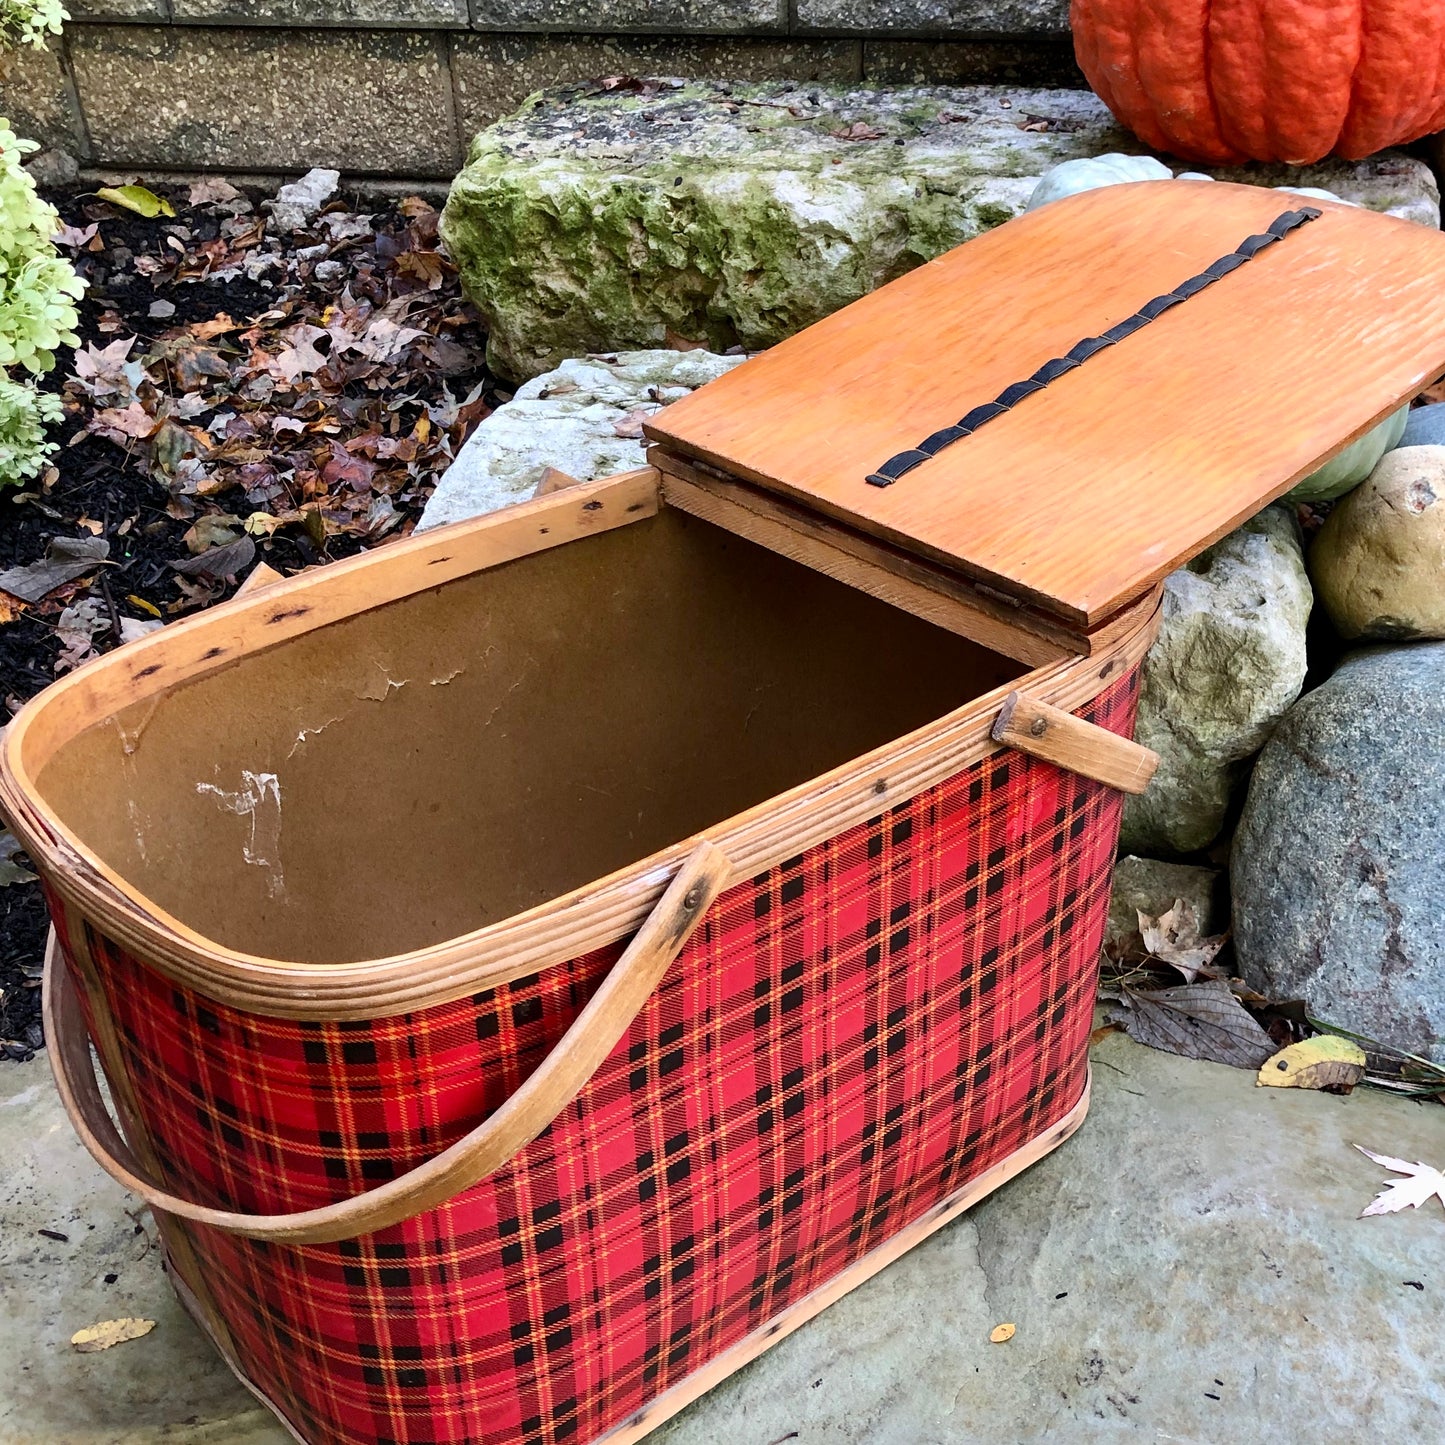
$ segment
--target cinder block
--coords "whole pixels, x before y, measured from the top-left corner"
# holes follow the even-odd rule
[[[840,39],[826,40],[682,37],[676,38],[575,36],[559,38],[523,35],[453,37],[452,64],[459,124],[464,139],[513,109],[534,90],[619,75],[696,77],[754,81],[787,80],[850,83],[861,78],[861,42]]]
[[[73,21],[93,20],[147,23],[166,23],[170,18],[170,0],[66,0],[65,7]]]
[[[59,148],[83,159],[89,156],[84,129],[64,56],[64,40],[54,39],[50,48],[40,49],[28,46],[0,51],[0,116],[6,117],[17,134],[40,142],[42,146]]]
[[[907,36],[930,35],[953,37],[1007,38],[1017,35],[1068,34],[1069,0],[796,0],[797,25],[802,29],[829,32],[862,32],[875,35],[889,33]]]
[[[227,24],[246,26],[272,25],[303,28],[316,26],[466,29],[469,22],[468,0],[169,0],[174,18],[178,23]]]
[[[862,69],[866,82],[887,84],[1018,84],[1034,87],[1089,88],[1076,63],[1071,39],[1042,36],[1007,40],[906,41],[865,40]]]
[[[382,174],[449,175],[457,168],[459,153],[444,35],[433,32],[249,29],[91,25],[70,28],[70,53],[96,158],[107,165],[300,171],[315,165]]]
[[[531,31],[601,33],[751,33],[786,30],[788,19],[787,0],[471,0],[472,22],[477,29],[500,31]]]

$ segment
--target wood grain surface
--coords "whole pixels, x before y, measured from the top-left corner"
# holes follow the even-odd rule
[[[789,495],[1085,626],[1095,625],[1304,476],[1445,371],[1445,234],[1354,207],[1312,201],[1325,214],[885,489],[867,484],[867,474],[1090,335],[1097,335],[1194,275],[1303,201],[1287,193],[1232,184],[1170,181],[1107,187],[1049,204],[930,262],[665,409],[643,426],[653,441]]]

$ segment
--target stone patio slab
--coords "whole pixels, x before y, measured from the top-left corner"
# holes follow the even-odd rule
[[[1256,1088],[1251,1074],[1153,1053],[1115,1034],[1095,1049],[1093,1111],[1076,1138],[661,1428],[656,1445],[997,1445],[1002,1442],[1137,1440],[1252,1445],[1331,1440],[1431,1441],[1445,1438],[1445,1363],[1437,1342],[1445,1271],[1445,1212],[1434,1202],[1415,1213],[1358,1220],[1384,1173],[1349,1146],[1445,1165],[1445,1110],[1361,1090],[1349,1098]],[[10,1162],[0,1189],[0,1270],[7,1283],[0,1337],[0,1443],[72,1441],[79,1445],[281,1445],[289,1438],[256,1408],[172,1300],[156,1254],[135,1231],[134,1201],[103,1177],[69,1134],[43,1060],[0,1067],[0,1156]],[[159,1321],[152,1334],[99,1355],[77,1356],[66,1343],[75,1328],[130,1313]],[[988,1331],[1003,1321],[1018,1326],[1011,1343],[991,1346]],[[41,1227],[68,1234],[66,1244],[36,1234]]]

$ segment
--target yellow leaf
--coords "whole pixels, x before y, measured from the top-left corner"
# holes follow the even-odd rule
[[[95,192],[98,198],[148,218],[154,218],[159,215],[175,217],[176,211],[169,201],[142,186],[133,184],[119,187],[104,187]]]
[[[160,610],[153,604],[144,598],[136,594],[128,594],[126,600],[143,611],[158,619],[162,617]]]
[[[246,518],[244,524],[245,531],[253,536],[270,536],[282,523],[281,519],[273,514],[262,511],[255,511]]]
[[[1012,1323],[1001,1323],[991,1331],[989,1338],[991,1342],[997,1344],[1007,1342],[1013,1338],[1016,1332],[1016,1326]]]
[[[96,1352],[108,1349],[117,1344],[144,1336],[154,1329],[156,1321],[136,1318],[126,1318],[115,1320],[103,1321],[78,1331],[72,1336],[70,1342],[77,1352],[85,1353]]]
[[[1366,1067],[1366,1053],[1357,1043],[1334,1035],[1323,1034],[1289,1046],[1268,1059],[1259,1070],[1256,1084],[1264,1086],[1311,1089],[1347,1093],[1363,1078]]]

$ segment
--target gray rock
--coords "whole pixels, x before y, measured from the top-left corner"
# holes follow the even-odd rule
[[[490,323],[490,362],[503,376],[532,377],[579,353],[662,346],[671,332],[721,351],[769,346],[926,260],[1022,212],[1040,174],[1061,161],[1138,147],[1086,91],[981,86],[868,88],[789,82],[759,84],[663,81],[632,91],[591,86],[543,91],[477,137],[449,198],[441,228],[469,295]],[[1425,163],[1388,152],[1365,162],[1251,169],[1236,178],[1260,184],[1319,184],[1354,202],[1439,225],[1438,191]],[[1022,129],[1040,117],[1055,123],[1048,131]]]
[[[25,163],[25,168],[39,187],[56,188],[73,184],[79,178],[80,164],[76,157],[66,150],[54,147],[35,152]]]
[[[1223,898],[1223,874],[1220,870],[1127,855],[1116,862],[1104,945],[1116,949],[1128,945],[1138,933],[1138,913],[1143,913],[1155,918],[1167,912],[1180,899],[1193,908],[1201,936],[1218,935],[1227,925],[1227,912]]]
[[[1290,508],[1271,507],[1165,580],[1162,634],[1145,660],[1137,738],[1161,755],[1161,766],[1147,792],[1126,802],[1122,838],[1126,850],[1148,854],[1189,852],[1206,847],[1218,837],[1246,760],[1260,749],[1275,724],[1299,694],[1306,672],[1305,634],[1312,602],[1298,525]]]
[[[1445,445],[1445,404],[1436,404],[1410,409],[1403,434],[1396,445],[1401,448],[1426,445]]]
[[[1286,714],[1256,765],[1233,853],[1234,931],[1242,975],[1259,990],[1283,998],[1304,998],[1314,1015],[1394,1047],[1445,1060],[1445,748],[1445,642],[1358,651]]]
[[[340,171],[315,166],[298,180],[280,187],[271,208],[272,229],[286,233],[293,232],[309,224],[336,192],[340,181]]]
[[[645,445],[640,436],[619,436],[617,427],[630,413],[651,413],[731,369],[744,358],[699,351],[660,350],[571,359],[519,388],[513,400],[495,411],[478,426],[444,475],[424,510],[418,530],[478,515],[531,498],[546,468],[553,467],[583,481],[638,467],[645,464]]]
[[[1310,555],[1310,571],[1317,593],[1342,637],[1394,641],[1445,637],[1445,446],[1416,446],[1389,451],[1365,481],[1334,508],[1314,542]]]

